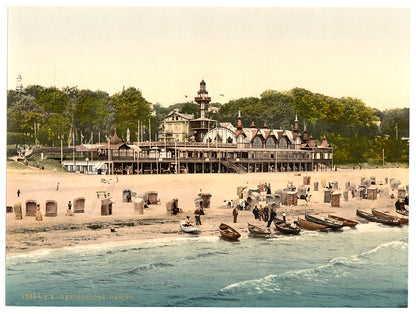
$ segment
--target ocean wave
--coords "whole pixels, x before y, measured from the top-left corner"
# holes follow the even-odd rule
[[[408,243],[402,240],[398,240],[400,241],[393,241],[381,244],[374,248],[366,252],[361,253],[360,256],[363,257],[368,257],[372,255],[380,253],[382,251],[393,249],[403,250],[407,252],[408,250]]]
[[[219,293],[224,293],[233,292],[244,293],[249,295],[254,294],[260,294],[269,292],[273,292],[280,291],[277,280],[278,276],[271,274],[259,279],[255,279],[238,282],[227,286],[219,291]]]
[[[120,274],[123,275],[127,275],[136,274],[145,271],[161,268],[170,267],[174,266],[173,264],[165,263],[156,263],[154,264],[150,264],[142,266],[137,266],[132,269],[129,270],[122,273]]]

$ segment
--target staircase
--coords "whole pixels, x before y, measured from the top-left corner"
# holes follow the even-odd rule
[[[235,172],[240,174],[243,173],[247,173],[247,171],[242,165],[238,164],[236,164],[227,160],[220,160],[221,164],[225,166],[227,169],[231,169],[235,171]]]

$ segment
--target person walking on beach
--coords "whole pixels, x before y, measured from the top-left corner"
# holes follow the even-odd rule
[[[20,189],[18,189],[17,192],[17,196],[19,199],[20,196],[20,192],[21,194]]]
[[[59,185],[60,183],[58,181],[56,188],[56,190],[59,190]]]
[[[254,211],[252,211],[256,220],[259,218],[259,211],[257,207],[257,205],[256,205],[253,210]]]
[[[264,221],[268,221],[269,219],[269,209],[267,205],[264,207]]]
[[[196,222],[196,225],[202,225],[200,218],[200,216],[201,212],[199,207],[197,207],[194,213]]]
[[[271,224],[276,217],[276,213],[272,208],[268,222],[267,227],[270,227]]]
[[[40,211],[40,206],[38,202],[37,206],[36,213],[35,217],[36,221],[41,221],[43,220],[42,215]]]
[[[70,200],[68,203],[68,204],[67,214],[65,215],[70,216],[74,215],[72,213],[72,204]]]
[[[233,223],[237,223],[237,219],[238,213],[237,207],[234,207],[233,212]]]
[[[261,220],[265,221],[264,216],[264,210],[262,206],[263,205],[260,205],[259,212],[259,221],[263,221]]]

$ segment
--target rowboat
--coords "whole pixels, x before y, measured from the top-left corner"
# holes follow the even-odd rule
[[[187,226],[185,222],[186,221],[180,221],[180,224],[181,230],[187,233],[196,233],[198,230],[196,226],[197,225],[191,225]]]
[[[405,209],[396,209],[396,212],[400,214],[405,216],[409,216],[409,211]]]
[[[265,237],[270,236],[271,232],[269,230],[262,228],[256,226],[249,223],[248,224],[248,229],[251,235],[254,236],[261,237]]]
[[[233,228],[228,225],[221,223],[219,227],[219,231],[222,238],[228,240],[235,241],[239,239],[241,235],[240,233],[239,233]]]
[[[280,224],[275,222],[275,225],[278,231],[279,231],[286,234],[299,234],[300,230],[300,227],[298,226],[293,226],[290,224],[281,222]]]
[[[409,219],[407,218],[403,218],[392,215],[378,211],[374,209],[372,209],[372,214],[378,217],[386,218],[387,219],[396,220],[400,222],[400,224],[407,224],[409,223]]]
[[[328,214],[328,216],[329,218],[337,220],[342,222],[343,224],[343,226],[351,227],[355,227],[360,222],[352,220],[337,216]]]
[[[362,211],[357,209],[356,213],[357,215],[358,216],[366,219],[370,221],[375,222],[381,223],[386,225],[399,226],[400,226],[400,222],[396,220],[388,219],[380,217],[378,217],[370,213]]]
[[[320,230],[326,230],[327,228],[326,226],[319,224],[314,223],[303,219],[298,217],[298,222],[299,224],[302,229],[319,231]]]
[[[323,225],[329,228],[334,229],[339,229],[343,227],[343,223],[337,220],[325,217],[316,217],[311,215],[305,214],[305,219],[311,222],[312,222]]]

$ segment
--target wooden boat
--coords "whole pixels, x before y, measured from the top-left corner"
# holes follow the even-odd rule
[[[396,212],[400,214],[405,216],[409,216],[409,211],[405,209],[396,209]]]
[[[386,218],[389,219],[396,220],[400,222],[400,224],[408,224],[409,220],[408,218],[403,218],[392,215],[378,211],[374,209],[372,209],[372,214],[378,217]]]
[[[352,220],[337,216],[328,214],[328,216],[329,218],[337,220],[342,222],[343,224],[343,226],[351,227],[355,227],[360,222]]]
[[[185,221],[180,221],[180,224],[181,230],[187,233],[196,233],[198,230],[196,225],[192,225],[186,226]]]
[[[240,233],[239,233],[233,228],[228,225],[221,223],[219,227],[219,231],[222,238],[228,240],[235,241],[239,239],[241,235]]]
[[[258,227],[249,223],[248,224],[248,229],[251,235],[254,236],[261,237],[265,237],[270,236],[271,232],[268,230],[267,229]]]
[[[305,219],[311,222],[312,222],[323,225],[329,228],[334,229],[339,229],[343,227],[343,223],[337,220],[325,217],[316,217],[311,215],[305,214]]]
[[[358,216],[366,219],[370,221],[375,222],[381,223],[386,225],[399,226],[400,226],[400,222],[396,220],[388,219],[380,217],[378,217],[370,213],[362,211],[357,209],[356,214]]]
[[[290,224],[281,222],[280,224],[275,222],[275,225],[278,231],[279,231],[286,234],[299,234],[300,230],[300,227],[298,226],[293,226]]]
[[[314,223],[303,219],[298,217],[298,222],[300,226],[302,229],[318,231],[323,230],[329,229],[326,226],[319,224]]]

